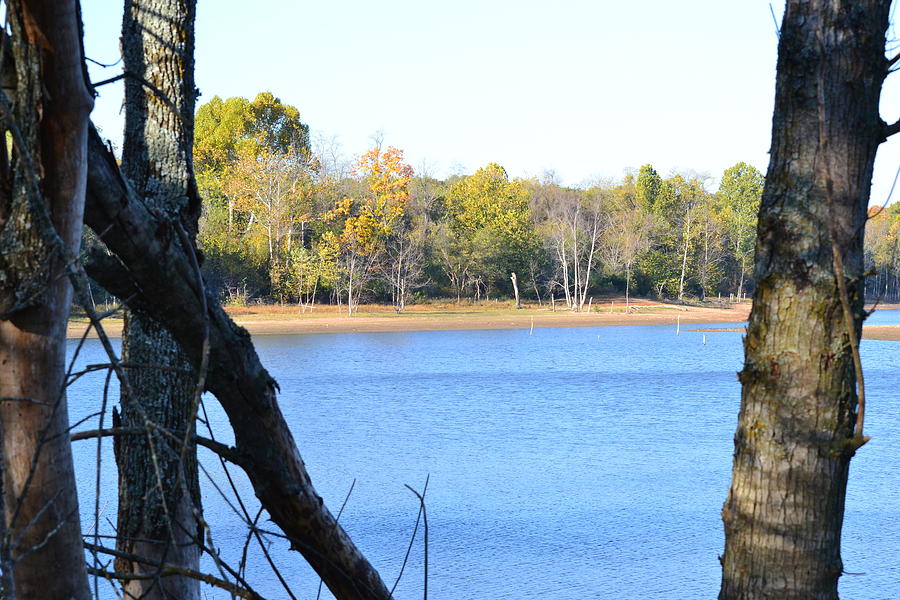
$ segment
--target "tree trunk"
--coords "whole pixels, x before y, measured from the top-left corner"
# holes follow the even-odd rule
[[[775,598],[781,599],[832,600],[838,597],[837,586],[842,570],[840,543],[849,461],[864,439],[854,428],[857,420],[857,382],[850,342],[859,338],[863,317],[863,235],[874,157],[885,131],[878,112],[881,85],[887,70],[883,51],[890,3],[886,0],[789,0],[781,29],[771,156],[760,212],[756,250],[756,289],[745,344],[741,407],[735,442],[733,481],[722,512],[726,539],[720,600]],[[852,313],[852,332],[845,325],[832,248],[832,233],[842,261]]]
[[[679,285],[678,299],[680,302],[683,298],[684,292],[684,286],[687,264],[690,234],[690,221],[688,220],[683,231],[684,240],[683,241],[683,256]],[[689,219],[689,215],[685,215],[685,220]]]
[[[196,232],[200,206],[191,165],[195,95],[193,64],[195,0],[126,0],[122,36],[125,71],[151,83],[157,93],[132,76],[125,79],[125,128],[122,170],[147,205],[177,220],[191,238]],[[117,549],[122,552],[142,556],[156,563],[164,562],[199,571],[199,550],[197,542],[200,526],[195,513],[200,503],[195,447],[188,447],[181,464],[182,449],[155,431],[151,434],[118,438],[115,446],[119,477]],[[136,311],[126,314],[123,336],[123,361],[131,364],[154,365],[178,370],[130,369],[126,371],[131,398],[123,387],[120,408],[123,427],[144,427],[144,418],[175,432],[193,431],[195,375],[188,360],[171,334],[144,312]],[[199,583],[194,579],[174,576],[161,579],[136,579],[124,583],[124,596],[150,600],[176,597],[188,600],[199,597]],[[116,571],[130,574],[152,573],[155,567],[122,558],[116,559]]]
[[[630,314],[630,283],[631,267],[629,264],[626,268],[626,314]]]
[[[349,270],[348,281],[348,317],[352,316],[353,308],[353,285],[354,263],[356,261],[351,261]]]
[[[511,275],[511,280],[513,287],[515,298],[515,308],[518,309],[522,308],[520,303],[520,299],[516,273],[512,272]]]
[[[84,77],[78,2],[71,0],[37,1],[9,0],[6,4],[16,82],[12,112],[4,95],[2,104],[4,140],[13,140],[11,170],[4,165],[0,190],[0,384],[0,439],[4,517],[8,534],[3,553],[15,561],[12,573],[3,578],[16,589],[3,590],[9,597],[84,599],[91,597],[86,573],[68,427],[65,376],[66,327],[73,292],[67,276],[69,257],[77,255],[81,239],[87,160],[86,149],[88,118],[93,103]]]

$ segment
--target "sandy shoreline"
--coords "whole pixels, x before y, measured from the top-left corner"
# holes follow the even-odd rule
[[[689,331],[722,332],[743,332],[743,327],[723,328],[699,328],[695,325],[718,323],[739,323],[747,320],[750,304],[738,304],[723,308],[701,307],[656,303],[644,300],[638,302],[629,315],[620,310],[624,303],[618,303],[618,309],[578,313],[535,308],[520,310],[458,310],[430,311],[420,308],[399,315],[386,312],[362,312],[351,317],[338,313],[334,310],[302,315],[295,310],[272,307],[247,308],[230,311],[235,322],[245,328],[253,335],[285,335],[331,333],[460,330],[517,329],[565,327],[648,325],[674,325],[680,322]],[[900,340],[900,326],[865,326],[863,338],[878,340]],[[110,337],[121,337],[122,323],[120,319],[104,320],[104,329]],[[82,336],[88,327],[84,321],[74,321],[69,324],[67,335],[71,340]],[[96,337],[96,333],[92,330],[88,337]]]
[[[632,313],[626,314],[620,308],[624,303],[618,304],[618,309],[579,313],[533,308],[518,311],[512,310],[441,312],[411,311],[403,314],[378,313],[370,314],[363,312],[350,317],[332,312],[324,314],[269,314],[265,309],[236,311],[232,318],[253,335],[281,335],[327,333],[452,330],[517,329],[567,327],[677,324],[688,325],[739,322],[746,320],[750,304],[736,305],[724,308],[695,307],[644,302],[634,305]],[[104,329],[109,337],[121,336],[122,324],[120,319],[104,320]],[[74,321],[69,324],[67,334],[70,339],[82,337],[87,327],[84,321]],[[88,337],[97,337],[92,330]]]

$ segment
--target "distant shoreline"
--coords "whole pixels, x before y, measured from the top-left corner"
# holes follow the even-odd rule
[[[535,328],[641,325],[724,323],[745,321],[749,313],[750,303],[731,305],[725,308],[702,307],[663,303],[639,299],[631,302],[631,311],[626,315],[624,298],[593,303],[592,312],[553,311],[547,307],[530,306],[522,310],[516,310],[505,304],[472,307],[466,304],[422,305],[411,306],[401,314],[393,313],[389,306],[364,306],[351,317],[331,306],[319,306],[311,313],[302,314],[295,306],[230,307],[226,309],[237,324],[248,330],[251,335],[281,335],[329,333],[423,331],[440,330],[528,329]],[[69,339],[81,338],[88,325],[84,318],[70,321],[67,333]],[[121,337],[122,319],[104,320],[104,331],[111,337]],[[88,337],[96,337],[96,332],[91,331]]]
[[[691,326],[692,331],[727,332],[742,332],[743,328],[697,329],[696,325],[716,323],[738,323],[748,320],[750,303],[731,305],[725,308],[689,306],[656,302],[641,299],[635,301],[629,314],[625,314],[623,299],[593,304],[594,311],[581,313],[564,310],[552,311],[545,307],[531,307],[518,311],[499,304],[497,308],[457,306],[452,304],[436,306],[412,306],[402,314],[391,313],[389,307],[365,306],[351,317],[337,312],[336,306],[318,306],[313,313],[301,314],[296,307],[269,306],[228,308],[230,316],[253,336],[334,333],[514,329],[572,327],[646,325],[674,325]],[[866,326],[863,331],[865,339],[900,340],[900,326]],[[88,324],[81,319],[70,322],[66,335],[70,339],[81,338]],[[122,319],[104,320],[104,331],[111,337],[121,337]],[[88,337],[98,337],[92,329]]]

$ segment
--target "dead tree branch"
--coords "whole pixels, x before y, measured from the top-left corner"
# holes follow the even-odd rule
[[[129,308],[145,311],[172,333],[196,368],[202,363],[204,331],[208,325],[209,365],[206,387],[220,401],[234,429],[237,452],[245,459],[244,468],[259,499],[276,524],[290,537],[302,543],[292,543],[292,548],[300,551],[338,599],[386,599],[391,597],[381,578],[330,513],[315,490],[276,400],[277,384],[261,364],[246,331],[235,325],[198,279],[193,260],[178,242],[176,225],[165,216],[152,211],[134,195],[120,175],[115,160],[92,127],[89,138],[88,190],[85,220],[115,255],[91,254],[87,268],[92,277],[118,298],[130,298]]]

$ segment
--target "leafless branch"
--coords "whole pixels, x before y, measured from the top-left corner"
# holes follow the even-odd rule
[[[900,120],[888,125],[885,125],[884,132],[884,138],[886,139],[900,132]]]
[[[85,547],[89,550],[125,559],[154,567],[155,571],[144,573],[127,573],[111,572],[101,569],[88,568],[88,573],[110,579],[116,579],[121,581],[139,579],[145,580],[158,577],[181,576],[194,579],[224,590],[239,597],[254,600],[264,600],[262,596],[247,587],[243,587],[211,575],[167,563],[157,563],[135,554],[123,552],[101,546],[85,543]]]
[[[219,442],[193,434],[189,440],[195,444],[206,448],[228,461],[238,465],[242,464],[242,459],[235,449]],[[72,434],[71,439],[73,441],[121,435],[142,435],[146,433],[146,428],[114,427],[115,428],[99,429],[82,431]],[[159,432],[171,439],[180,441],[179,432],[170,432],[160,426],[154,426],[154,430]]]
[[[409,558],[423,513],[424,513],[424,502],[420,501],[420,505],[416,521],[412,535],[397,578],[394,583],[391,589],[392,596],[402,577],[404,570]],[[427,492],[427,489],[430,478],[430,473],[426,478],[425,484],[423,488],[422,499]]]
[[[776,17],[772,3],[769,3],[770,12],[772,17],[775,28],[776,37],[780,40],[780,29],[779,24]]]

